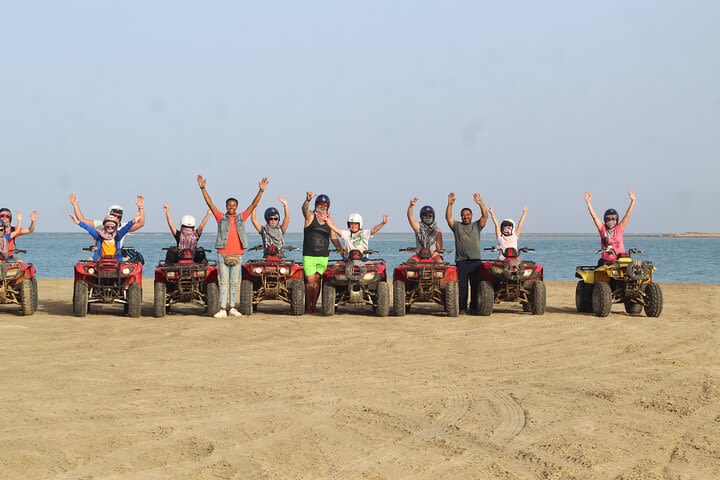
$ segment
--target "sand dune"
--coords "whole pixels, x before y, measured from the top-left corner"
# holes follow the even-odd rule
[[[151,282],[145,284],[144,318],[132,319],[120,316],[120,308],[106,308],[81,320],[71,315],[71,280],[40,280],[40,312],[24,318],[5,305],[0,316],[2,390],[0,394],[0,478],[107,479],[243,479],[250,478],[405,479],[638,478],[720,478],[720,285],[664,284],[666,306],[661,318],[631,317],[618,305],[608,319],[574,313],[574,282],[549,282],[547,312],[542,318],[521,313],[517,307],[502,305],[492,316],[447,318],[435,308],[419,308],[406,317],[380,319],[354,312],[333,317],[310,316],[298,317],[261,311],[247,318],[218,320],[189,313],[150,318]],[[279,313],[287,308],[278,304],[271,308]]]

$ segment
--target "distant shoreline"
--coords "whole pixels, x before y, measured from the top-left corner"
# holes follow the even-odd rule
[[[694,232],[686,232],[684,233],[670,233],[662,234],[663,237],[677,237],[694,238],[715,237],[720,237],[720,233],[716,233]]]

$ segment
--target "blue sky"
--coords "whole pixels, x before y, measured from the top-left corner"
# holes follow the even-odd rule
[[[276,194],[284,194],[291,203],[292,231],[300,228],[300,206],[306,190],[330,194],[336,220],[358,210],[373,225],[386,211],[392,218],[386,231],[408,231],[405,209],[412,195],[435,207],[441,217],[450,190],[458,196],[456,216],[477,190],[499,215],[518,217],[523,204],[529,205],[526,232],[593,232],[582,194],[592,190],[596,210],[627,208],[627,188],[633,188],[639,198],[628,232],[720,231],[720,218],[715,207],[720,169],[720,29],[719,2],[431,2],[413,1],[373,2],[145,2],[49,1],[45,2],[6,2],[0,9],[0,154],[6,169],[2,204],[15,210],[40,210],[38,231],[70,231],[68,194],[75,191],[86,214],[98,217],[114,202],[130,210],[137,192],[147,197],[147,230],[165,231],[162,201],[169,200],[176,221],[186,212],[201,218],[204,207],[194,176],[200,172],[208,178],[208,190],[218,204],[229,195],[249,204],[263,175],[271,182],[261,207],[278,204]]]

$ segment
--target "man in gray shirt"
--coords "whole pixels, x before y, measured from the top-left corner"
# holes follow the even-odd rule
[[[449,193],[445,218],[454,235],[455,241],[455,260],[458,274],[460,314],[466,313],[468,306],[468,281],[470,285],[470,311],[475,312],[477,305],[477,293],[479,281],[479,269],[481,265],[481,232],[488,219],[488,212],[479,194],[475,193],[472,198],[481,209],[481,218],[473,223],[472,218],[472,210],[466,207],[461,210],[461,222],[456,222],[452,217],[452,211],[455,200],[455,193]]]

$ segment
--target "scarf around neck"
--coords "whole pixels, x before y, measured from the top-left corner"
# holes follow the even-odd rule
[[[266,247],[270,246],[274,246],[281,250],[284,245],[284,240],[282,230],[280,227],[273,227],[268,224],[264,225],[264,232],[263,239]]]
[[[197,244],[198,238],[197,232],[191,227],[181,226],[179,239],[178,242],[178,249],[195,249]]]
[[[427,249],[432,250],[436,247],[437,237],[437,225],[434,220],[430,225],[420,222],[420,226],[417,235],[417,239],[419,244],[422,249]]]

